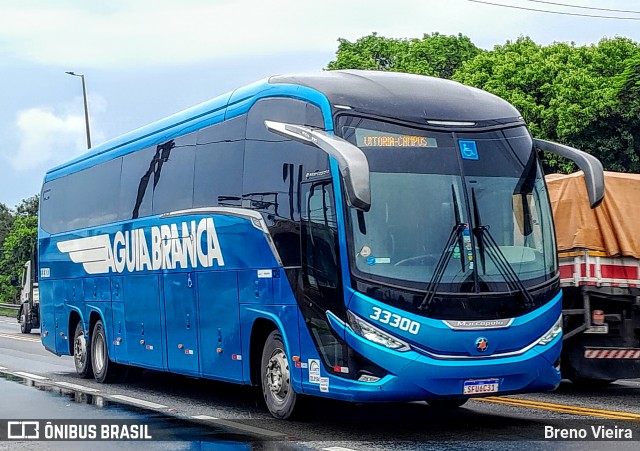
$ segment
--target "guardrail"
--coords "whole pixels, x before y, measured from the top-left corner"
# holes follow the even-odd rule
[[[6,304],[0,303],[0,308],[11,309],[18,310],[20,307],[20,305],[14,304]]]

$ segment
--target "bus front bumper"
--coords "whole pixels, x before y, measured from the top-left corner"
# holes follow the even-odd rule
[[[552,391],[559,385],[561,378],[558,364],[562,343],[562,335],[558,336],[547,345],[537,345],[518,355],[506,357],[458,359],[435,359],[412,350],[404,352],[394,351],[363,339],[346,327],[346,342],[357,352],[386,370],[387,374],[376,382],[365,382],[324,374],[328,379],[329,393],[321,391],[318,385],[309,383],[305,380],[303,387],[304,392],[355,402],[379,402],[461,398]],[[498,391],[471,395],[464,395],[465,382],[480,380],[497,382]]]

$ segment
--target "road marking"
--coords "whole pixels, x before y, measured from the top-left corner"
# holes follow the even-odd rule
[[[192,416],[191,418],[198,420],[219,420],[219,418],[206,415],[199,415],[197,416]]]
[[[15,372],[12,374],[22,376],[28,378],[38,380],[48,380],[48,378],[30,373],[26,372]]]
[[[109,397],[111,398],[127,402],[149,408],[156,409],[166,409],[167,406],[135,398],[122,395],[113,395]]]
[[[335,447],[331,447],[323,448],[324,451],[355,451],[355,450],[348,448],[337,446],[333,446]]]
[[[221,419],[206,415],[199,415],[190,417],[197,420],[204,421],[228,428],[242,431],[246,433],[274,438],[279,438],[283,439],[288,437],[288,434],[273,431],[248,425],[234,421]]]
[[[65,382],[56,382],[54,383],[58,386],[84,392],[87,392],[96,393],[100,391],[97,389],[71,383]]]
[[[39,343],[42,341],[39,339],[26,336],[25,336],[10,334],[0,333],[0,338],[5,338],[22,341],[26,341]]]
[[[526,400],[517,398],[495,397],[488,397],[486,398],[475,398],[474,401],[489,402],[518,407],[523,407],[569,414],[595,417],[602,418],[635,421],[640,421],[640,414],[618,411],[589,408],[569,405]]]

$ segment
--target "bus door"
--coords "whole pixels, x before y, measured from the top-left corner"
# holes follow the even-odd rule
[[[181,272],[179,273],[168,273],[163,276],[164,284],[164,300],[166,324],[168,367],[170,371],[180,373],[199,374],[197,299],[196,275],[192,272]]]
[[[337,220],[332,181],[328,179],[301,183],[301,239],[303,278],[303,290],[304,300],[301,304],[302,311],[316,346],[319,350],[325,364],[329,367],[346,367],[346,351],[333,332],[327,320],[326,311],[330,311],[342,318],[344,308],[338,248]]]

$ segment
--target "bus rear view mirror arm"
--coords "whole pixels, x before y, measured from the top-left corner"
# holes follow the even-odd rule
[[[369,168],[368,161],[364,153],[357,147],[345,140],[327,132],[309,127],[265,120],[265,125],[268,130],[289,139],[317,147],[332,157],[336,159],[344,183],[349,205],[359,210],[368,211],[371,205],[371,195],[369,177]]]
[[[605,191],[605,187],[603,167],[600,161],[592,155],[577,149],[557,143],[539,139],[533,139],[534,145],[538,149],[552,153],[569,159],[575,162],[579,169],[583,171],[585,175],[585,181],[590,204],[591,208],[596,208],[601,202],[604,196]]]

